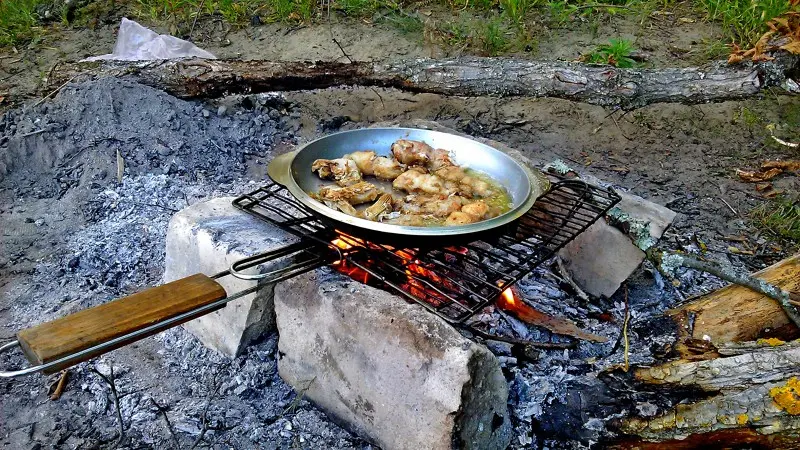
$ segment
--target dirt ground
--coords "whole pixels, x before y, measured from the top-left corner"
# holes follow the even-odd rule
[[[750,212],[769,200],[734,174],[737,168],[755,168],[764,160],[798,158],[797,150],[774,143],[766,126],[774,124],[776,137],[800,141],[800,98],[769,93],[752,100],[691,106],[659,104],[628,112],[552,99],[454,98],[367,88],[342,88],[284,94],[288,103],[265,104],[256,110],[240,97],[205,103],[178,104],[168,98],[135,120],[155,120],[175,107],[172,139],[188,142],[211,136],[207,142],[173,146],[171,142],[141,144],[87,124],[96,119],[91,108],[72,111],[53,106],[65,92],[33,110],[29,117],[65,124],[58,137],[19,135],[36,129],[37,123],[25,121],[26,111],[18,108],[0,126],[0,151],[9,153],[10,143],[29,138],[33,143],[4,163],[0,199],[0,341],[10,340],[18,329],[158,283],[163,270],[163,240],[167,221],[175,210],[204,199],[242,193],[265,178],[266,162],[275,154],[327,132],[388,120],[429,119],[472,135],[498,140],[541,162],[561,159],[580,171],[675,210],[679,215],[663,242],[676,251],[704,242],[710,257],[748,271],[758,270],[797,250],[796,243],[780,240],[755,224]],[[125,348],[101,359],[97,369],[104,373],[113,365],[125,396],[122,409],[130,447],[186,448],[197,442],[240,448],[269,442],[273,448],[369,448],[366,443],[332,423],[279,380],[274,367],[275,336],[271,336],[232,362],[210,352],[179,329]],[[48,388],[55,379],[41,376],[0,381],[0,441],[9,448],[109,448],[117,438],[117,423],[108,388],[85,364],[75,371],[61,400],[48,401]],[[575,58],[586,47],[607,39],[608,32],[632,35],[643,49],[652,48],[651,63],[660,66],[691,64],[705,37],[715,34],[712,25],[676,26],[678,16],[666,16],[643,28],[611,20],[596,31],[553,31],[553,41],[539,40],[538,55],[556,58]],[[325,28],[270,25],[229,32],[209,22],[197,30],[200,45],[221,57],[285,59],[335,59],[343,57]],[[0,92],[9,94],[3,108],[36,101],[38,83],[54,62],[111,52],[115,25],[99,25],[95,30],[66,30],[48,35],[38,49],[0,56]],[[444,50],[379,25],[349,23],[331,28],[352,59],[401,58],[438,55]],[[273,120],[258,126],[276,133],[251,152],[246,132],[226,143],[215,140],[261,116]],[[787,193],[800,192],[800,178],[788,173],[774,180],[774,187]],[[88,142],[79,157],[47,146],[66,143],[76,133],[75,141]],[[129,152],[122,184],[116,180],[115,151]],[[120,248],[120,232],[139,238],[141,248]],[[586,442],[549,441],[550,448],[583,448]],[[125,97],[111,97],[110,108],[131,107]],[[141,140],[146,138],[118,124],[110,124]],[[208,115],[214,124],[194,125]],[[687,285],[685,295],[696,293],[698,286]],[[191,157],[202,143],[202,156]],[[38,169],[25,173],[27,163]]]

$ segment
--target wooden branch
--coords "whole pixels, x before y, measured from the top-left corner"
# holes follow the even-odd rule
[[[704,296],[688,304],[667,312],[679,322],[687,320],[682,318],[692,318],[691,337],[698,340],[706,337],[719,346],[723,343],[755,340],[769,332],[784,339],[797,338],[798,330],[791,322],[781,305],[765,295],[739,285],[731,285]],[[786,291],[800,291],[800,253],[752,275]]]
[[[630,417],[622,421],[621,432],[651,441],[666,441],[690,435],[703,436],[724,431],[731,432],[755,429],[759,435],[787,438],[800,436],[800,397],[796,396],[797,377],[800,373],[800,345],[786,344],[775,348],[769,347],[760,351],[729,357],[697,362],[677,361],[653,367],[635,369],[635,378],[650,390],[659,385],[667,390],[689,392],[695,391],[707,392],[706,396],[696,396],[697,400],[682,402],[653,417]],[[783,448],[778,445],[770,448]],[[740,442],[727,441],[731,444]]]
[[[46,82],[47,87],[57,86],[70,79],[83,80],[106,76],[122,77],[164,90],[180,98],[213,98],[229,94],[312,89],[351,85],[391,87],[407,91],[463,96],[511,96],[554,97],[600,105],[634,108],[660,102],[701,103],[742,98],[756,95],[765,87],[779,85],[786,77],[785,73],[797,66],[798,57],[779,54],[774,61],[755,64],[749,63],[730,66],[721,62],[698,68],[646,69],[626,69],[564,61],[532,61],[509,58],[465,58],[448,60],[416,59],[387,64],[364,62],[345,63],[331,62],[303,62],[216,60],[193,59],[143,62],[106,61],[63,63],[55,66]]]

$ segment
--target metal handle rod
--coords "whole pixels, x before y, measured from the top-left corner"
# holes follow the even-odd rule
[[[34,373],[75,361],[79,360],[85,355],[110,349],[116,345],[137,340],[167,329],[186,321],[214,311],[232,301],[257,291],[264,283],[256,285],[221,299],[110,340],[49,362],[16,370],[0,371],[0,378],[14,378]],[[319,254],[314,257],[286,267],[261,274],[257,274],[252,278],[243,279],[260,280],[270,283],[276,283],[331,263],[330,255]],[[243,269],[315,248],[320,248],[317,244],[302,241],[274,251],[264,252],[235,262],[232,266]],[[0,346],[0,354],[20,346],[19,340],[13,340]],[[229,275],[237,276],[238,272],[232,271],[225,271],[210,277],[216,279]],[[239,275],[254,276],[246,274]]]
[[[227,271],[222,273],[232,275],[237,278],[245,280],[260,280],[269,279],[273,282],[280,281],[273,278],[285,273],[295,273],[295,269],[302,269],[305,265],[314,264],[325,265],[344,258],[341,250],[334,246],[323,247],[316,243],[305,239],[276,250],[265,252],[241,259],[232,263]],[[301,261],[288,266],[269,271],[251,274],[244,273],[241,271],[250,268],[291,255],[299,255],[305,253],[314,256],[310,259]],[[331,258],[332,253],[328,255],[320,254],[322,250],[331,248],[335,249],[337,253],[336,258]],[[316,250],[317,254],[310,253],[309,250]]]

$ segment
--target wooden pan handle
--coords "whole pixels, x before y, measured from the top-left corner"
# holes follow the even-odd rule
[[[95,346],[147,328],[146,332],[136,334],[128,339],[124,339],[104,348],[87,352],[66,362],[44,369],[44,373],[49,374],[107,352],[223,307],[225,303],[221,302],[214,308],[202,308],[227,297],[226,292],[219,283],[203,274],[197,274],[181,279],[94,307],[79,311],[70,315],[17,332],[19,345],[31,364],[40,365],[82,352]],[[177,321],[167,321],[181,315],[185,315]],[[166,322],[162,328],[156,325],[162,322]],[[196,315],[190,313],[201,308]]]

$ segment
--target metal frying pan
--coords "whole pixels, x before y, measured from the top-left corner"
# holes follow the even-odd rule
[[[341,231],[380,240],[402,241],[408,244],[421,244],[421,240],[441,244],[441,239],[474,238],[478,235],[508,224],[525,214],[537,199],[549,189],[550,183],[544,175],[519,163],[506,154],[494,148],[471,139],[451,134],[429,130],[409,128],[366,128],[331,134],[306,144],[297,150],[274,158],[268,167],[268,175],[276,182],[286,187],[295,198]],[[358,218],[330,208],[310,196],[308,192],[317,192],[322,185],[328,184],[311,171],[312,162],[318,159],[334,159],[357,150],[373,150],[380,156],[391,156],[390,146],[399,139],[421,140],[435,148],[442,148],[450,151],[451,157],[456,164],[486,173],[506,189],[512,200],[512,208],[507,212],[494,218],[471,224],[458,226],[422,227],[395,225]]]

